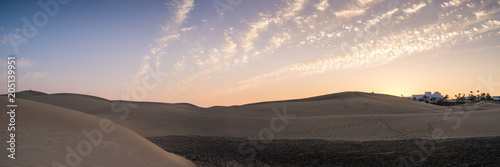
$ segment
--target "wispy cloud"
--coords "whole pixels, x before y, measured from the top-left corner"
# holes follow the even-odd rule
[[[282,24],[292,19],[293,16],[297,15],[303,8],[306,2],[306,0],[297,0],[293,2],[288,4],[288,6],[277,11],[274,17],[272,16],[263,16],[259,21],[252,23],[248,24],[250,28],[244,36],[241,46],[242,47],[244,52],[248,52],[249,51],[253,48],[255,40],[259,38],[260,34],[266,30],[271,24]]]
[[[182,28],[182,25],[188,17],[189,12],[194,9],[194,0],[176,0],[165,5],[174,12],[172,12],[174,16],[171,19],[166,25],[162,27],[162,37],[155,40],[155,44],[150,46],[151,47],[150,51],[151,55],[145,55],[143,58],[143,64],[139,70],[134,77],[134,81],[137,85],[141,80],[142,76],[147,72],[147,69],[152,67],[151,62],[151,58],[154,57],[152,64],[158,69],[161,64],[161,57],[166,54],[165,48],[169,45],[170,42],[177,40],[181,37],[180,32],[191,30],[196,27]]]
[[[458,42],[466,42],[477,37],[482,37],[486,32],[500,28],[500,21],[494,20],[488,20],[483,22],[480,27],[468,28],[469,21],[465,20],[451,20],[444,23],[429,24],[428,26],[405,30],[398,34],[393,34],[361,43],[353,45],[348,52],[342,55],[333,55],[318,59],[289,65],[279,68],[273,71],[250,78],[239,82],[225,93],[229,93],[262,85],[274,81],[309,75],[353,68],[383,65],[401,57],[414,55],[420,53],[448,46],[452,46]],[[379,20],[394,14],[398,9],[393,10],[366,21],[367,26],[373,25]],[[420,3],[406,9],[405,13],[413,14],[427,5]],[[351,28],[345,30],[350,32]],[[493,33],[489,35],[494,35],[498,33]],[[482,20],[476,20],[477,23]]]
[[[486,16],[486,13],[483,11],[477,11],[479,12],[474,12],[475,16],[479,18],[482,17]]]
[[[457,6],[461,5],[463,2],[468,1],[466,0],[449,0],[451,1],[445,2],[440,6],[443,8]]]
[[[259,34],[267,28],[269,24],[274,23],[278,23],[278,20],[273,18],[262,18],[260,21],[250,24],[250,28],[247,33],[246,33],[242,43],[241,46],[242,47],[244,52],[247,52],[253,49],[253,44],[255,40],[259,37]]]
[[[269,43],[270,45],[270,46],[266,48],[269,50],[275,49],[280,47],[287,41],[291,39],[291,35],[289,33],[285,32],[284,33],[280,33],[279,35],[272,37]]]
[[[399,10],[399,9],[396,8],[392,10],[387,12],[388,13],[385,13],[374,18],[366,21],[365,28],[367,30],[371,28],[373,26],[377,24],[382,20],[389,18],[391,18],[393,14]]]
[[[330,5],[329,6],[328,0],[319,0],[321,1],[313,6],[315,6],[317,10],[323,11],[329,7]]]
[[[357,3],[361,5],[366,5],[371,3],[375,1],[373,0],[358,0]]]
[[[24,75],[24,76],[29,78],[33,78],[37,79],[46,77],[48,74],[48,72],[29,72]]]
[[[184,0],[182,1],[174,1],[171,5],[175,6],[176,11],[175,14],[175,23],[180,24],[182,24],[186,19],[188,14],[194,7],[194,0]]]
[[[287,20],[294,16],[304,8],[304,4],[305,5],[307,0],[295,0],[295,2],[289,4],[288,8],[286,8],[277,12],[279,18],[284,19],[282,20]]]
[[[344,17],[348,18],[361,15],[365,13],[366,9],[361,9],[361,8],[359,9],[354,9],[342,10],[334,13],[338,17]]]
[[[184,32],[194,30],[198,29],[197,28],[197,26],[194,26],[190,27],[182,28],[181,31]]]
[[[466,0],[453,0],[442,3],[429,0],[400,2],[376,0],[361,0],[334,5],[327,0],[298,0],[294,1],[284,1],[279,5],[274,5],[271,10],[260,11],[257,15],[240,19],[238,23],[210,27],[209,21],[201,21],[201,25],[190,24],[190,27],[176,28],[171,24],[165,29],[174,30],[166,32],[158,43],[168,45],[168,41],[183,39],[186,34],[198,32],[197,36],[203,37],[189,42],[189,50],[185,53],[177,53],[180,58],[172,63],[172,74],[178,76],[168,87],[170,91],[177,91],[176,96],[192,96],[197,98],[209,94],[214,96],[259,86],[275,81],[354,68],[366,68],[383,65],[405,56],[413,56],[446,48],[494,35],[498,36],[498,20],[491,17],[497,7],[485,8],[489,4],[465,5],[470,2]],[[270,60],[287,62],[278,68],[252,69],[250,73],[247,68]],[[164,54],[168,49],[157,47],[147,61]],[[200,88],[211,84],[217,85],[210,88],[219,92],[208,91]],[[429,18],[425,11],[436,11],[435,18]],[[203,31],[216,36],[209,36],[210,40],[204,39]],[[219,79],[227,80],[224,85],[214,84]],[[252,74],[240,75],[234,74],[239,72]],[[409,19],[419,19],[417,23]],[[196,93],[183,93],[183,90]],[[207,45],[204,41],[210,41]],[[436,22],[437,17],[440,21]]]
[[[412,14],[417,12],[421,9],[426,6],[426,3],[425,2],[421,2],[418,4],[414,4],[409,8],[404,9],[404,12],[408,14]]]

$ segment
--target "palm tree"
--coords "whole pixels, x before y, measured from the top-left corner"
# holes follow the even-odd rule
[[[485,98],[482,97],[485,97],[485,95],[486,94],[482,93],[480,93],[480,90],[476,90],[477,94],[476,98],[480,101],[481,101]],[[482,95],[484,94],[484,96]]]
[[[486,100],[491,101],[492,99],[491,95],[488,93],[487,92],[486,99]]]
[[[461,93],[457,94],[459,95],[455,95],[457,103],[458,102],[459,102],[461,98]]]
[[[438,101],[438,104],[440,101],[441,105],[448,105],[447,102],[448,97],[449,99],[449,95],[445,95],[443,98]]]
[[[469,98],[470,101],[473,102],[474,102],[476,98],[474,94],[473,95],[473,91],[470,91]]]

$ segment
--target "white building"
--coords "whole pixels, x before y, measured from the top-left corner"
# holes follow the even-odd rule
[[[500,96],[494,96],[492,97],[493,101],[500,101]]]
[[[413,96],[409,98],[412,99],[414,99],[418,101],[421,99],[425,100],[423,101],[427,100],[431,102],[436,102],[441,99],[443,99],[445,98],[441,95],[442,94],[436,91],[432,94],[431,92],[425,92],[425,94],[411,95]],[[424,95],[426,98],[428,99],[424,99]],[[433,101],[430,100],[433,99]]]

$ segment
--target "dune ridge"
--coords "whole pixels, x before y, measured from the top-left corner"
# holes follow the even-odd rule
[[[357,92],[344,92],[301,99],[255,103],[237,106],[224,106],[204,108],[189,104],[152,103],[148,102],[111,101],[74,94],[62,94],[31,96],[26,99],[60,106],[91,114],[103,118],[109,119],[120,125],[124,126],[145,137],[180,135],[244,137],[250,136],[257,137],[262,129],[270,128],[270,120],[277,115],[274,109],[293,117],[289,119],[283,130],[273,134],[274,139],[314,139],[337,140],[369,141],[374,140],[398,140],[418,138],[431,139],[434,129],[442,129],[449,138],[486,137],[500,135],[498,118],[500,114],[500,109],[496,103],[490,102],[469,106],[461,106],[445,107],[422,103],[388,95]],[[120,113],[111,112],[110,106],[123,107],[132,102],[137,108],[129,108],[129,114],[125,120],[119,119]],[[285,125],[278,121],[274,123],[278,126]],[[456,127],[457,121],[460,121],[460,126]]]

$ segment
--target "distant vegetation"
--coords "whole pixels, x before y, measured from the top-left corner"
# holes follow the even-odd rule
[[[479,89],[478,91],[477,89],[477,93],[475,96],[474,91],[470,91],[469,95],[467,97],[465,93],[463,94],[461,94],[455,95],[457,102],[463,103],[467,102],[471,102],[476,101],[476,102],[483,101],[491,101],[493,100],[492,96],[488,93],[480,93]]]
[[[454,95],[455,99],[450,99],[449,95],[446,95],[442,98],[437,99],[434,97],[429,97],[424,95],[423,98],[418,99],[414,97],[410,99],[417,101],[443,106],[448,106],[452,105],[463,104],[469,102],[494,101],[492,97],[489,93],[481,92],[478,89],[474,95],[474,91],[470,91],[469,94],[463,93],[464,94],[461,93]]]

